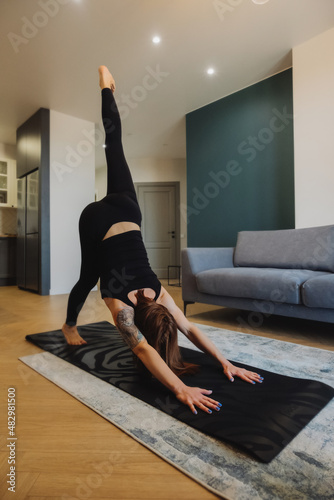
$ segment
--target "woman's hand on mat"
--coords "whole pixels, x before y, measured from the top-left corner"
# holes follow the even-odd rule
[[[203,389],[196,387],[190,387],[185,385],[180,392],[176,393],[177,399],[188,406],[194,414],[198,414],[197,413],[196,407],[210,414],[212,411],[211,409],[219,411],[222,405],[218,402],[206,396],[212,393],[212,391]]]
[[[235,366],[231,363],[230,363],[223,365],[224,373],[231,382],[235,381],[234,380],[235,375],[236,376],[247,382],[254,384],[257,382],[261,384],[264,379],[260,375],[254,372],[241,368]]]

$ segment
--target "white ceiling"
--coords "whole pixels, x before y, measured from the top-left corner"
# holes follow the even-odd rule
[[[124,144],[127,157],[184,158],[186,153],[185,138],[185,114],[208,103],[255,83],[292,65],[291,48],[334,26],[334,0],[269,0],[265,5],[256,5],[250,0],[0,0],[1,43],[0,48],[1,71],[0,94],[0,143],[15,144],[15,129],[39,108],[45,107],[100,124],[100,98],[97,69],[100,64],[106,64],[113,74],[117,85],[116,98],[122,105]],[[149,73],[158,69],[164,73],[157,82]],[[102,146],[97,158],[97,166],[105,162]],[[159,45],[152,44],[152,37],[158,33],[162,40]],[[216,69],[216,75],[208,76],[205,72],[210,65]],[[27,31],[26,19],[40,26]]]

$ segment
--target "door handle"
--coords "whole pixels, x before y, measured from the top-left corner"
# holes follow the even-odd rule
[[[175,231],[169,231],[168,234],[170,234],[175,235]]]

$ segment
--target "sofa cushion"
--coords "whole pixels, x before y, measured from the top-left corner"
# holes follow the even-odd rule
[[[284,268],[293,268],[317,270],[321,271],[334,272],[334,225],[301,229],[266,231],[247,231],[239,232],[234,257],[234,266]]]
[[[328,274],[309,270],[279,269],[241,268],[239,268],[216,269],[199,272],[196,276],[196,282],[199,291],[203,293],[221,296],[267,300],[292,304],[301,304],[300,289],[300,285],[310,278]]]
[[[303,284],[302,289],[302,300],[304,304],[309,307],[326,308],[334,309],[334,275],[332,274],[312,278],[308,280]]]

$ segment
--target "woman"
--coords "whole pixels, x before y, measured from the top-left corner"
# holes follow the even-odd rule
[[[196,366],[182,362],[177,342],[177,328],[200,349],[210,355],[220,363],[226,376],[232,381],[235,375],[250,383],[262,382],[262,378],[258,374],[236,367],[226,360],[214,345],[195,325],[190,323],[161,284],[150,267],[140,230],[141,215],[130,171],[124,155],[121,138],[121,121],[113,93],[115,89],[115,81],[106,67],[102,65],[99,70],[102,99],[102,118],[106,134],[105,149],[108,170],[107,189],[107,196],[100,201],[92,203],[83,210],[79,223],[82,258],[80,277],[69,297],[66,321],[62,329],[67,342],[72,345],[80,345],[86,343],[80,336],[75,325],[80,311],[90,291],[100,278],[101,295],[112,314],[116,327],[135,355],[151,374],[172,391],[181,402],[189,406],[193,413],[197,414],[196,407],[210,414],[214,408],[218,412],[222,404],[209,397],[212,391],[185,385],[178,376],[184,373],[194,373]]]

